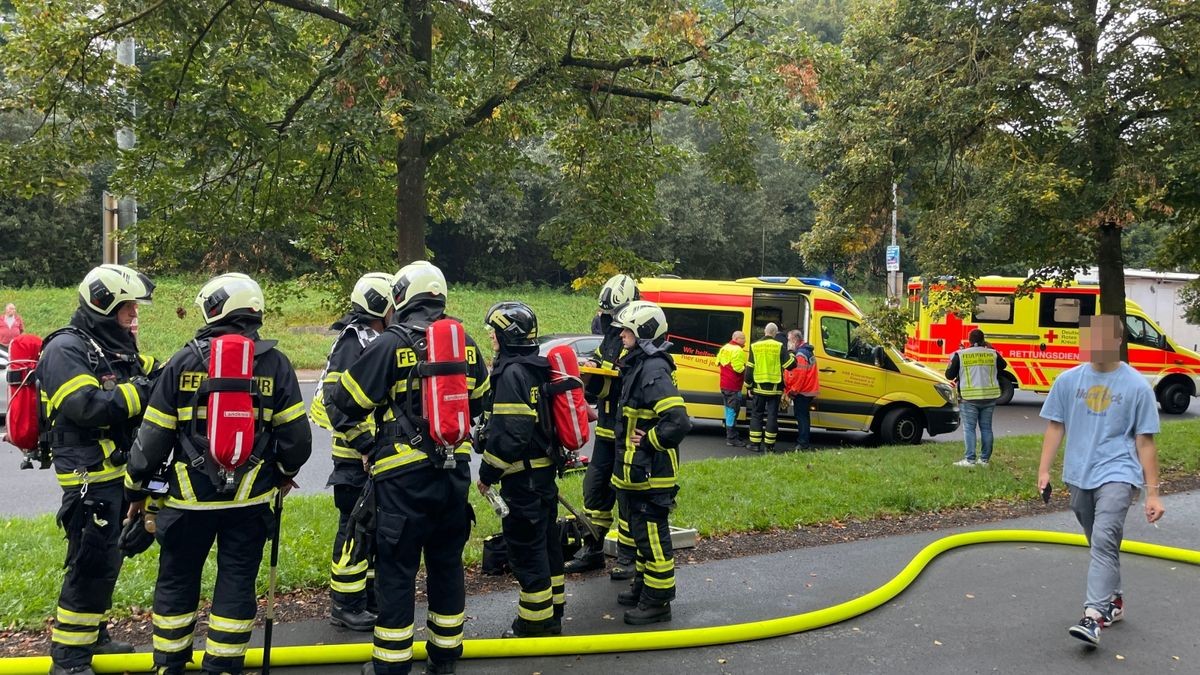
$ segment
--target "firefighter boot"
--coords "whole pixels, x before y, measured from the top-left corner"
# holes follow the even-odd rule
[[[510,628],[502,633],[501,638],[538,637],[545,637],[555,635],[561,635],[562,631],[561,620],[554,618],[542,621],[532,621],[517,617],[512,623]]]
[[[564,565],[564,572],[569,574],[601,569],[605,566],[605,558],[602,540],[596,541],[588,540],[576,553],[574,557]]]
[[[97,641],[93,647],[93,654],[116,654],[133,653],[135,650],[132,644],[128,642],[114,640],[109,633],[106,625],[102,625],[100,629]]]
[[[635,579],[630,588],[618,594],[617,601],[619,605],[630,607],[636,607],[639,603],[644,586],[644,580]]]
[[[331,604],[330,623],[336,626],[340,626],[356,632],[369,632],[374,630],[376,615],[364,610],[348,610],[335,603]]]
[[[633,579],[636,573],[636,569],[635,562],[633,557],[625,557],[623,550],[618,556],[615,565],[610,572],[610,579],[614,581],[623,581]]]
[[[69,668],[60,665],[55,663],[49,672],[50,675],[96,675],[90,664],[86,664]]]
[[[666,622],[670,621],[672,617],[670,604],[669,602],[659,605],[652,605],[644,602],[640,602],[636,608],[628,610],[624,613],[624,623],[631,625],[646,625],[661,622]]]
[[[428,661],[424,671],[425,675],[455,675],[455,662],[444,662],[440,663],[431,661]]]

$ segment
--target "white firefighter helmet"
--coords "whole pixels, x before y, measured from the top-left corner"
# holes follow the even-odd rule
[[[392,283],[392,274],[373,272],[362,275],[356,283],[351,294],[351,303],[360,310],[369,315],[382,319],[392,305],[391,295]]]
[[[628,327],[639,340],[657,340],[665,335],[668,328],[665,314],[661,308],[654,303],[646,301],[634,301],[626,305],[614,318],[613,325],[623,329]]]
[[[239,310],[262,313],[265,304],[263,292],[258,284],[247,275],[239,273],[226,273],[213,278],[204,285],[194,301],[201,308],[205,324],[216,324]]]
[[[130,301],[146,304],[150,302],[155,285],[148,277],[126,266],[113,264],[104,264],[90,270],[78,287],[81,304],[96,313],[106,316],[111,315],[120,304]]]
[[[598,305],[601,310],[614,316],[628,303],[639,299],[640,295],[636,283],[633,278],[625,274],[618,274],[613,276],[603,285],[598,298]]]
[[[439,296],[444,303],[446,295],[446,283],[444,275],[439,268],[427,261],[414,261],[400,269],[393,278],[391,290],[394,306],[398,310],[403,308],[416,298],[423,296],[428,297]]]

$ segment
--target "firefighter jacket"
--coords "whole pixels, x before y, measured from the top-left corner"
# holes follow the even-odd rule
[[[549,365],[545,358],[534,355],[511,355],[502,352],[495,361],[491,375],[491,389],[484,402],[485,429],[483,455],[483,463],[479,471],[479,479],[490,486],[496,483],[502,478],[529,469],[555,466],[551,456],[554,445],[544,416],[550,413],[542,400],[543,386],[547,381]]]
[[[785,393],[789,396],[797,396],[816,397],[819,392],[819,383],[816,359],[812,345],[805,343],[797,348],[795,352],[796,363],[794,368],[784,372],[785,386]]]
[[[777,395],[782,393],[783,371],[795,367],[795,356],[788,350],[787,346],[773,337],[765,337],[751,345],[745,371],[747,383],[754,394]]]
[[[589,379],[586,393],[597,400],[596,439],[615,440],[615,428],[620,415],[619,401],[621,389],[621,377],[594,376]],[[601,319],[605,328],[600,346],[589,357],[605,369],[616,370],[623,351],[621,329],[611,325],[611,317],[604,315]]]
[[[325,403],[338,407],[345,416],[333,420],[335,430],[349,433],[373,415],[376,430],[369,442],[357,442],[353,445],[361,452],[370,452],[373,478],[379,480],[393,477],[432,464],[437,451],[422,410],[421,381],[415,370],[424,357],[425,328],[444,316],[439,308],[417,308],[400,317],[372,342],[326,394]],[[488,374],[475,341],[466,335],[467,388],[470,392],[470,413],[473,418],[481,414],[483,397],[489,386]],[[470,461],[472,442],[468,440],[455,449],[455,460],[465,463]],[[420,440],[414,448],[414,439]]]
[[[374,437],[374,416],[369,416],[346,431],[336,430],[336,425],[348,426],[343,412],[335,406],[324,404],[344,371],[359,358],[365,349],[380,334],[364,323],[351,323],[344,327],[334,342],[308,415],[316,425],[332,432],[332,453],[334,468],[329,480],[328,485],[351,485],[359,488],[366,482],[361,457],[370,452]]]
[[[724,345],[717,354],[716,361],[720,375],[720,389],[724,391],[740,392],[743,386],[745,368],[747,359],[745,349],[734,341]]]
[[[187,510],[242,507],[269,503],[282,479],[295,475],[311,455],[311,430],[305,415],[305,408],[296,374],[287,357],[274,347],[275,341],[260,341],[254,333],[246,336],[255,339],[253,374],[258,393],[255,397],[256,447],[260,441],[259,434],[269,435],[260,456],[257,449],[238,472],[235,490],[228,492],[219,491],[203,465],[188,457],[178,437],[183,434],[205,434],[208,400],[200,400],[199,387],[208,377],[208,364],[190,344],[172,356],[165,366],[153,391],[137,441],[131,453],[125,487],[132,501],[141,497],[146,483],[165,466],[169,490],[164,506]],[[200,340],[212,334],[202,328]]]
[[[654,346],[647,339],[642,341],[622,359],[620,404],[622,413],[616,428],[618,440],[612,482],[615,488],[624,490],[675,493],[678,462],[678,446],[691,428],[691,422],[675,381],[675,364],[666,350],[670,343]],[[635,428],[645,433],[639,443],[635,444],[632,439]]]
[[[982,345],[974,345],[970,347],[953,352],[946,374],[947,379],[957,380],[958,392],[961,399],[978,403],[985,403],[999,398],[1001,391],[997,374],[1006,367],[1007,363],[997,351]]]
[[[155,371],[154,359],[139,354],[131,334],[125,339],[114,339],[115,320],[108,316],[108,336],[84,329],[88,324],[79,320],[80,314],[89,311],[80,308],[72,319],[71,326],[48,336],[37,367],[42,414],[59,484],[65,488],[75,488],[85,483],[98,484],[123,478],[127,454],[132,443],[150,391],[148,375]],[[98,322],[93,316],[89,323]]]

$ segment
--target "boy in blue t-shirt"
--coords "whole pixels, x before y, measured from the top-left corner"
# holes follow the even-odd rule
[[[1069,629],[1070,635],[1095,645],[1099,642],[1100,630],[1123,618],[1119,555],[1126,515],[1144,484],[1146,492],[1144,511],[1148,522],[1155,523],[1165,513],[1159,494],[1158,462],[1154,436],[1160,429],[1154,393],[1144,378],[1118,356],[1123,330],[1120,317],[1104,315],[1081,318],[1080,357],[1088,361],[1063,373],[1055,381],[1039,415],[1049,421],[1044,438],[1038,477],[1039,492],[1049,485],[1050,471],[1065,433],[1066,441],[1062,478],[1069,488],[1070,506],[1089,541],[1091,554],[1083,619]]]

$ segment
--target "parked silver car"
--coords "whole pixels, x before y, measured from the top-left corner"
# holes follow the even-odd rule
[[[576,354],[581,365],[590,358],[593,353],[599,346],[603,336],[588,334],[550,334],[539,337],[539,354],[545,356],[551,348],[561,345],[570,346]]]

